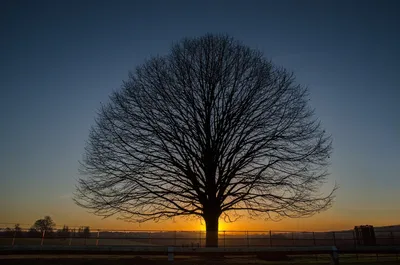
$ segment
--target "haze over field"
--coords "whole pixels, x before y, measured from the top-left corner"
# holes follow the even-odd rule
[[[258,1],[228,3],[221,1],[175,1],[168,3],[161,1],[146,1],[141,3],[126,1],[101,2],[59,1],[7,1],[2,4],[0,30],[2,38],[0,53],[0,111],[1,115],[0,144],[0,222],[30,224],[44,215],[51,215],[58,225],[67,224],[71,226],[89,225],[94,228],[193,230],[204,229],[199,220],[176,219],[159,223],[149,222],[140,224],[120,222],[114,217],[104,220],[87,213],[73,203],[72,196],[78,175],[78,162],[82,157],[89,130],[101,102],[106,102],[109,95],[127,79],[128,73],[150,56],[167,53],[173,43],[184,37],[201,36],[208,32],[227,33],[249,46],[260,50],[275,63],[295,72],[298,83],[309,86],[312,107],[316,108],[316,115],[333,138],[333,150],[329,180],[322,191],[329,192],[336,182],[340,187],[334,206],[328,211],[306,219],[287,219],[278,223],[253,220],[244,217],[235,223],[220,223],[220,230],[327,230],[348,229],[356,225],[369,223],[376,226],[398,224],[400,219],[400,179],[398,174],[400,122],[398,63],[400,59],[400,38],[398,32],[400,4],[395,1]]]

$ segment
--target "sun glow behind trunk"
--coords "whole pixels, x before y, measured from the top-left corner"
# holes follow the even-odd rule
[[[218,231],[228,231],[230,228],[231,230],[233,229],[228,227],[230,226],[222,220],[220,218],[219,220],[218,227]],[[206,226],[204,220],[202,220],[199,225],[198,227],[200,228],[197,228],[201,231],[206,231]]]

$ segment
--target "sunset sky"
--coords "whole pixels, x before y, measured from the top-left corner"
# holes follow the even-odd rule
[[[207,33],[227,33],[250,47],[259,49],[275,63],[295,72],[298,83],[308,86],[311,97],[310,103],[323,125],[333,138],[333,153],[329,170],[331,174],[322,191],[329,192],[336,182],[340,187],[335,204],[330,210],[310,218],[286,220],[277,223],[263,220],[250,220],[245,217],[233,224],[221,224],[219,229],[236,230],[324,230],[348,228],[362,224],[383,225],[400,224],[400,103],[400,16],[400,1],[394,1],[192,1],[75,1],[14,1],[0,3],[0,211],[0,227],[17,222],[26,227],[45,215],[50,215],[58,225],[89,225],[95,228],[193,230],[202,228],[198,220],[187,221],[180,219],[158,223],[125,223],[113,217],[103,220],[76,206],[71,199],[78,176],[78,162],[82,156],[89,131],[101,102],[106,102],[112,90],[118,89],[130,71],[153,55],[166,54],[173,43],[185,37],[201,36]]]

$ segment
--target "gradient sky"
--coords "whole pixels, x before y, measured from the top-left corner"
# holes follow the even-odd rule
[[[331,161],[329,181],[322,190],[327,193],[336,183],[340,186],[335,205],[328,211],[308,219],[285,220],[279,223],[242,219],[234,224],[222,224],[222,229],[261,230],[325,230],[351,227],[361,224],[383,225],[400,224],[400,179],[398,167],[400,163],[400,104],[400,80],[399,76],[400,48],[400,1],[394,1],[184,1],[27,1],[1,1],[0,6],[0,184],[0,223],[20,223],[29,225],[45,215],[51,215],[57,224],[84,225],[101,228],[154,229],[199,229],[199,221],[185,222],[179,219],[174,222],[135,224],[122,222],[113,217],[105,220],[87,213],[72,202],[71,197],[78,174],[78,161],[82,156],[89,131],[101,102],[106,102],[112,90],[118,89],[131,70],[151,56],[168,52],[172,43],[188,36],[199,36],[209,33],[226,33],[263,52],[267,58],[295,72],[298,82],[309,87],[312,105],[327,131],[332,134],[334,151]]]

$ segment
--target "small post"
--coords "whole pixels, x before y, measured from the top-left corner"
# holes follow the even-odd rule
[[[294,234],[294,232],[292,232],[292,245],[295,245]]]
[[[149,231],[148,234],[149,244],[151,244],[151,233]]]
[[[14,231],[13,239],[12,242],[12,246],[14,246],[16,234],[16,231]]]
[[[202,246],[202,242],[201,244],[202,238],[201,233],[202,233],[200,229],[199,234],[200,247]]]
[[[226,231],[224,231],[224,248],[226,248]]]
[[[395,245],[395,238],[392,230],[391,233],[390,231],[392,241],[392,245]]]
[[[270,229],[269,234],[270,247],[272,247],[272,233]]]
[[[354,247],[358,246],[357,245],[357,243],[355,233],[353,229],[352,233],[353,237]]]
[[[69,239],[69,246],[71,246],[72,238],[71,234],[70,232]]]
[[[96,242],[96,246],[98,246],[99,240],[99,236],[100,230],[98,230]]]
[[[316,245],[315,232],[312,232],[313,238],[313,243],[315,247]],[[316,259],[318,262],[318,254],[316,254]]]
[[[45,229],[42,233],[41,246],[43,245],[45,233]]]
[[[177,242],[176,244],[177,240],[177,231],[174,231],[174,247],[177,246]]]
[[[248,231],[246,231],[247,237],[247,246],[249,249],[249,236]]]
[[[332,232],[333,236],[333,241],[335,247],[336,245],[336,239],[335,232]]]
[[[313,234],[313,243],[315,247],[316,245],[315,232],[311,233]]]
[[[357,248],[357,241],[354,229],[352,232],[354,244],[354,248]],[[358,260],[359,256],[358,255],[358,251],[356,254],[356,260]]]
[[[168,247],[168,261],[174,261],[174,247]]]
[[[339,265],[339,257],[337,248],[334,246],[333,248],[332,246],[332,251],[331,256],[332,260],[331,264],[335,265]]]

